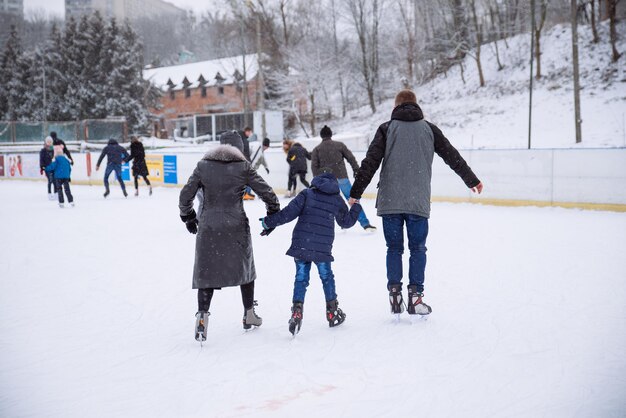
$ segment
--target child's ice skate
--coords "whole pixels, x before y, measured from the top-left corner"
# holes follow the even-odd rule
[[[292,314],[289,323],[289,330],[291,334],[295,337],[296,334],[299,333],[301,327],[303,316],[303,302],[294,302],[291,310]]]
[[[134,196],[137,197],[139,196],[139,191],[140,190],[136,189],[135,190]]]
[[[64,203],[59,203],[59,207],[62,208],[64,208],[64,206],[65,208]]]
[[[196,313],[195,337],[196,341],[201,342],[206,341],[207,333],[207,329],[210,312],[204,312],[200,311]]]
[[[250,308],[245,311],[242,322],[243,324],[243,329],[247,330],[252,328],[252,326],[258,327],[262,325],[262,318],[257,315],[253,306],[257,306],[257,301],[254,301],[254,305]]]
[[[53,193],[49,193],[48,195],[48,199],[52,201],[57,199],[57,194]]]
[[[326,316],[329,323],[329,327],[333,327],[337,326],[341,324],[345,321],[346,315],[338,306],[338,302],[335,298],[335,300],[326,302]]]
[[[404,303],[402,293],[402,287],[399,283],[398,285],[393,285],[389,286],[389,298],[390,304],[391,312],[395,317],[398,321],[401,313],[404,312]]]
[[[432,311],[431,307],[422,301],[423,293],[417,291],[417,285],[408,285],[408,294],[409,302],[407,310],[410,315],[421,315],[425,320],[425,316],[430,314]]]

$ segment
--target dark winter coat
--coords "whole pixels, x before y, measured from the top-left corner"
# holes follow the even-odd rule
[[[72,164],[74,163],[71,155],[64,141],[61,139],[57,137],[56,132],[51,132],[51,136],[53,140],[53,145],[61,145],[63,148],[63,152],[67,157],[71,163]]]
[[[311,166],[314,177],[324,172],[330,172],[335,175],[337,179],[344,179],[349,177],[345,166],[344,159],[348,161],[352,168],[354,173],[358,172],[359,168],[357,160],[344,143],[332,140],[331,138],[324,138],[320,144],[313,149],[311,157]]]
[[[71,173],[71,164],[68,158],[63,155],[59,155],[44,169],[48,172],[53,172],[55,180],[70,179]]]
[[[392,112],[391,120],[380,125],[357,174],[350,194],[354,199],[359,199],[382,162],[376,205],[379,216],[390,214],[413,214],[428,218],[430,214],[431,184],[433,154],[437,153],[451,169],[455,171],[470,188],[480,184],[479,180],[456,149],[450,143],[437,126],[424,120],[421,108],[416,103],[406,103],[398,106]]]
[[[279,210],[280,206],[277,198],[271,188],[256,172],[238,149],[229,145],[220,145],[207,153],[199,163],[180,194],[179,206],[181,217],[189,216],[192,212],[194,199],[199,190],[203,189],[203,209],[199,216],[198,232],[196,238],[195,260],[193,278],[193,288],[217,288],[241,285],[255,280],[256,276],[250,231],[248,219],[244,210],[242,198],[247,184],[265,202],[268,213],[273,213]]]
[[[273,228],[291,221],[297,217],[298,221],[293,231],[291,246],[286,254],[300,260],[318,262],[327,262],[334,261],[332,254],[332,247],[334,240],[334,224],[335,220],[341,228],[350,228],[355,224],[362,209],[358,202],[349,209],[341,195],[337,179],[331,173],[325,173],[312,179],[311,188],[303,190],[284,209],[263,219],[268,228]]]
[[[287,156],[287,161],[290,166],[290,171],[294,173],[299,173],[303,172],[305,173],[308,171],[307,160],[311,160],[311,154],[299,143],[294,143],[290,149]]]
[[[138,142],[132,142],[130,146],[130,155],[124,159],[124,163],[125,162],[133,161],[132,167],[132,171],[134,176],[148,176],[149,174],[145,159],[145,152],[144,147],[142,143],[137,141]]]
[[[118,143],[115,139],[110,139],[107,144],[102,151],[100,156],[97,162],[97,166],[101,166],[100,165],[105,156],[107,157],[107,165],[112,164],[122,164],[126,158],[130,157],[129,156],[126,150],[121,146]]]
[[[47,168],[46,167],[50,165],[53,159],[54,155],[54,149],[51,147],[43,147],[40,151],[39,155],[40,159],[40,168],[45,170]]]

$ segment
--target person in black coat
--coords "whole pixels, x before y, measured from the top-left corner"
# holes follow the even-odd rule
[[[40,156],[40,173],[46,175],[48,183],[47,186],[48,196],[49,200],[54,200],[57,191],[56,186],[54,179],[54,174],[51,170],[50,172],[46,171],[46,167],[50,165],[54,157],[53,139],[49,136],[45,138],[44,147],[40,151],[39,158]],[[54,190],[54,193],[51,191]]]
[[[50,136],[53,140],[53,144],[54,146],[61,145],[63,149],[63,153],[67,156],[72,166],[74,163],[73,159],[65,143],[62,139],[58,138],[57,133],[54,131],[50,131]]]
[[[327,318],[330,327],[341,324],[345,319],[345,314],[338,307],[334,276],[330,263],[335,260],[332,255],[332,247],[334,240],[334,221],[342,228],[350,228],[355,224],[362,209],[357,202],[349,209],[341,196],[338,181],[332,173],[324,173],[312,179],[312,188],[304,190],[281,211],[261,219],[264,230],[263,235],[268,235],[275,227],[299,219],[293,231],[292,244],[286,254],[295,258],[296,273],[293,296],[292,316],[289,329],[293,335],[300,330],[304,299],[309,282],[311,263],[316,264],[322,282],[327,304]]]
[[[152,195],[152,188],[148,178],[149,172],[146,164],[144,147],[140,140],[135,136],[131,136],[130,155],[124,159],[124,163],[133,160],[132,169],[134,179],[135,195],[137,197],[139,193],[138,186],[138,179],[141,175],[149,189],[149,195]]]
[[[121,166],[123,161],[129,156],[126,150],[121,146],[118,143],[115,139],[110,139],[102,151],[96,165],[96,171],[98,171],[101,163],[105,156],[107,157],[107,165],[105,170],[104,179],[105,190],[104,197],[106,198],[110,193],[108,178],[113,171],[115,171],[116,177],[121,187],[124,196],[127,197],[125,186],[121,173]]]
[[[242,198],[248,184],[265,203],[268,215],[281,209],[278,200],[272,189],[256,172],[243,154],[243,142],[237,131],[229,131],[220,136],[220,145],[211,149],[199,162],[180,194],[179,202],[180,216],[190,233],[196,234],[195,260],[193,274],[193,289],[198,289],[198,311],[196,315],[196,339],[203,342],[206,338],[206,327],[208,323],[209,309],[214,290],[234,286],[240,287],[244,309],[243,324],[244,329],[262,325],[262,319],[254,312],[254,285],[256,274],[249,223],[244,208]],[[197,216],[194,207],[194,198],[202,192],[202,209]]]
[[[295,142],[288,151],[287,160],[290,167],[289,171],[288,194],[291,197],[295,196],[297,184],[296,180],[298,176],[301,182],[305,187],[309,188],[310,186],[306,179],[306,175],[308,170],[307,160],[311,160],[311,154],[300,143]]]

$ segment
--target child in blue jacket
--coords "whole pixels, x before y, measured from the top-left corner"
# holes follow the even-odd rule
[[[292,244],[286,254],[295,258],[296,273],[293,296],[292,316],[289,322],[289,330],[294,335],[300,330],[305,296],[309,283],[311,264],[316,264],[322,282],[326,300],[327,318],[330,328],[339,325],[345,321],[345,314],[338,307],[334,276],[330,265],[334,259],[332,255],[332,246],[334,239],[334,221],[342,228],[350,228],[355,224],[362,209],[357,202],[349,209],[341,196],[338,181],[332,173],[323,173],[312,180],[311,188],[304,190],[281,211],[261,219],[264,230],[262,235],[268,235],[276,227],[298,218],[292,237]]]
[[[67,196],[68,202],[72,207],[74,206],[73,199],[70,188],[70,184],[71,164],[67,157],[63,154],[63,146],[57,145],[54,148],[54,157],[51,163],[45,168],[46,172],[53,172],[56,189],[58,193],[59,208],[64,208],[64,200],[63,191],[64,189]]]

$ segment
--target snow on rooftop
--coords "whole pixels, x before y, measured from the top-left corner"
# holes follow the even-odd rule
[[[245,58],[246,74],[247,80],[251,80],[256,77],[258,70],[258,65],[257,54],[249,54],[244,56],[236,56],[185,64],[154,68],[143,70],[143,78],[151,81],[157,86],[165,90],[168,89],[168,81],[172,81],[174,89],[182,89],[185,77],[190,83],[189,88],[198,87],[198,81],[202,75],[208,86],[215,86],[221,77],[221,84],[232,84],[236,82],[238,77],[242,77],[244,72],[243,67]]]

